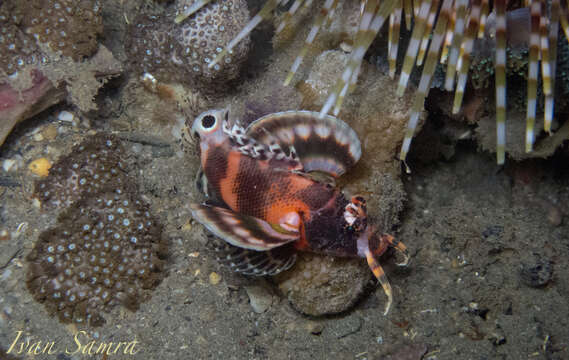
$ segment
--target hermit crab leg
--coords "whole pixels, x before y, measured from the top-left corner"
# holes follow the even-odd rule
[[[268,0],[260,11],[247,23],[235,38],[233,38],[225,48],[209,63],[208,68],[211,68],[221,60],[227,53],[232,51],[233,47],[249,34],[262,20],[266,20],[270,18],[270,13],[281,3],[285,2],[287,0]]]
[[[393,301],[393,296],[392,289],[383,269],[379,263],[375,258],[369,249],[365,253],[367,262],[374,275],[381,285],[388,299],[387,303],[385,308],[384,315],[388,314]]]
[[[193,14],[207,4],[213,0],[196,0],[189,6],[184,6],[184,8],[182,12],[178,14],[177,15],[175,19],[175,23],[178,24],[182,22],[187,18]]]
[[[356,36],[355,48],[344,71],[329,95],[320,113],[320,117],[323,118],[336,102],[343,88],[351,79],[353,74],[358,68],[362,61],[366,51],[367,50],[386,19],[393,10],[396,0],[387,0],[382,2],[374,17],[372,12],[376,7],[377,2],[374,0],[369,0],[361,20],[360,27]]]
[[[419,14],[416,18],[414,27],[411,39],[407,49],[403,66],[400,76],[398,87],[396,92],[397,96],[402,96],[407,85],[419,49],[421,38],[425,30],[427,19],[431,6],[438,6],[438,0],[433,1],[435,2],[427,1],[422,2],[419,10]]]
[[[318,32],[324,21],[329,15],[332,10],[336,8],[339,0],[326,0],[326,1],[316,18],[308,35],[305,41],[305,43],[299,54],[296,58],[285,80],[284,85],[288,86],[293,78],[301,63],[308,50],[312,44]]]
[[[431,46],[428,52],[426,61],[418,89],[417,89],[412,107],[411,113],[400,154],[400,160],[404,161],[408,152],[413,135],[418,122],[419,116],[424,106],[424,100],[427,96],[430,88],[430,84],[437,64],[438,55],[444,40],[447,25],[450,15],[452,0],[444,0],[435,29]]]
[[[462,103],[465,88],[468,76],[468,72],[470,64],[470,60],[475,38],[478,32],[481,9],[481,0],[474,0],[472,3],[472,7],[467,28],[466,37],[464,41],[464,50],[462,54],[462,60],[460,63],[460,68],[458,73],[457,86],[456,88],[452,112],[456,115],[460,110]]]
[[[536,114],[537,92],[538,61],[540,45],[539,26],[541,15],[541,3],[538,1],[533,1],[530,8],[531,18],[531,29],[529,47],[529,62],[528,66],[527,95],[526,133],[526,152],[530,152],[533,150],[534,136],[534,130]]]
[[[401,253],[404,258],[402,262],[400,263],[395,264],[402,267],[403,267],[407,266],[409,262],[410,258],[409,253],[407,248],[403,243],[396,239],[392,236],[387,234],[382,234],[381,237],[381,241],[386,243],[389,245],[388,246],[392,247],[396,250]],[[452,0],[447,1],[452,2]]]
[[[495,67],[496,113],[497,159],[497,164],[502,165],[505,161],[505,150],[506,134],[505,130],[506,118],[506,28],[507,24],[506,17],[506,0],[496,0],[495,4],[496,10],[496,44]]]

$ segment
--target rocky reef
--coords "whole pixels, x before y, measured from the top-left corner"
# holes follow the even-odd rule
[[[70,155],[65,156],[53,166],[48,177],[36,183],[35,193],[46,209],[64,209],[58,217],[56,226],[41,233],[33,249],[27,257],[29,264],[26,283],[34,298],[45,305],[49,313],[57,315],[62,322],[88,323],[93,326],[102,325],[105,321],[101,314],[119,303],[131,310],[136,310],[141,302],[148,298],[150,289],[154,288],[164,276],[164,260],[167,255],[167,245],[162,234],[162,226],[150,212],[149,206],[138,196],[136,186],[122,167],[120,159],[124,152],[117,138],[106,135],[96,135],[75,147]]]

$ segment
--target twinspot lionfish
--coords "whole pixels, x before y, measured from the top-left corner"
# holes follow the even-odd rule
[[[334,179],[340,176],[358,161],[361,155],[361,144],[356,134],[346,123],[332,116],[320,117],[317,112],[301,111],[290,111],[271,114],[252,122],[246,129],[237,122],[230,126],[228,110],[210,110],[198,116],[191,127],[192,137],[198,138],[203,176],[199,176],[201,187],[212,200],[202,204],[191,204],[192,216],[216,236],[224,240],[218,247],[220,260],[236,271],[253,275],[274,275],[291,267],[296,259],[296,251],[307,251],[346,257],[364,257],[373,273],[382,286],[388,298],[385,314],[389,311],[392,301],[391,287],[378,259],[391,246],[405,255],[404,266],[409,261],[406,247],[392,236],[384,233],[368,221],[365,198],[357,195],[348,200],[334,184]]]

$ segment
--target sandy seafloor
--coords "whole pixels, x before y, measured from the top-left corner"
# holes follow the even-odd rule
[[[549,160],[508,161],[504,167],[498,167],[492,154],[478,152],[475,142],[460,142],[450,160],[420,161],[420,154],[410,155],[411,174],[400,172],[407,198],[393,233],[408,246],[412,255],[408,269],[397,268],[391,251],[381,259],[394,290],[394,304],[388,317],[383,315],[385,298],[382,290],[372,286],[351,309],[333,316],[310,317],[297,312],[270,279],[250,278],[232,273],[217,264],[207,247],[203,227],[192,221],[187,204],[199,198],[193,185],[199,158],[183,153],[171,131],[178,121],[155,121],[144,111],[164,104],[138,88],[126,86],[133,78],[126,75],[107,84],[98,99],[99,111],[83,114],[78,125],[60,124],[55,118],[61,110],[75,111],[72,105],[60,105],[20,125],[0,148],[1,159],[20,158],[24,165],[41,155],[56,159],[89,134],[105,130],[125,136],[126,162],[130,175],[137,179],[140,192],[164,226],[169,245],[167,275],[135,314],[119,307],[104,315],[107,323],[97,328],[68,326],[49,316],[44,307],[33,299],[25,285],[26,257],[41,232],[55,224],[55,213],[40,211],[29,198],[36,178],[23,165],[18,171],[1,174],[0,199],[0,228],[11,233],[10,239],[0,241],[0,349],[8,350],[19,332],[32,342],[55,342],[54,355],[13,355],[17,359],[427,359],[569,359],[569,164],[567,150],[561,150]],[[65,354],[76,349],[74,334],[81,330],[79,342],[137,341],[135,354],[97,355]],[[121,17],[112,11],[119,5],[106,1],[106,44],[121,59],[120,47],[116,35],[125,30],[120,25],[108,26]],[[211,107],[238,102],[244,88],[219,99]],[[52,141],[38,136],[50,125],[60,129]],[[251,305],[251,297],[265,304],[266,311],[257,314]],[[270,60],[287,68],[292,58]],[[430,144],[426,133],[415,140],[416,144]],[[247,294],[252,285],[261,290],[255,295]],[[260,83],[267,83],[262,74],[254,74]]]

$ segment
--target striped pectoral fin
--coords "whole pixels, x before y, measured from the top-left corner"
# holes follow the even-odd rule
[[[254,217],[237,213],[229,209],[201,204],[191,204],[191,210],[193,218],[200,223],[216,236],[222,239],[230,244],[241,248],[259,251],[266,251],[300,239],[300,235],[298,231],[292,231],[277,224],[272,224]]]
[[[320,117],[319,113],[307,111],[288,111],[268,115],[253,122],[247,129],[246,134],[260,143],[267,144],[274,143],[283,149],[289,149],[294,158],[298,158],[304,172],[319,171],[337,177],[341,175],[357,162],[361,156],[361,144],[354,130],[341,120],[331,116]]]
[[[246,275],[261,276],[267,275],[272,276],[289,269],[295,263],[297,255],[293,246],[286,245],[267,251],[259,251],[241,248],[229,244],[225,242],[218,242],[214,247],[218,261],[232,270]]]
[[[388,299],[387,303],[385,308],[384,315],[388,314],[393,301],[393,296],[391,287],[388,279],[383,270],[383,269],[371,251],[367,250],[365,256],[366,254],[366,259],[370,268],[377,279],[381,285]]]

